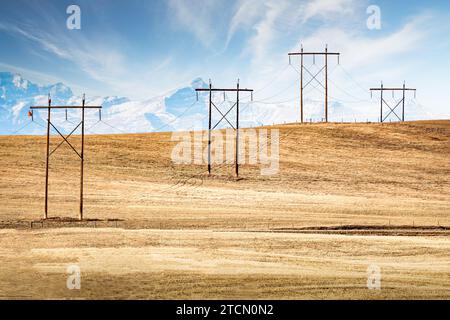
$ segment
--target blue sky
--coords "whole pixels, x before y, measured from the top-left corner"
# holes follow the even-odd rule
[[[289,51],[298,50],[301,42],[307,50],[322,50],[327,43],[330,50],[342,52],[341,64],[345,74],[338,68],[332,79],[343,90],[331,89],[340,100],[367,99],[368,93],[362,89],[378,85],[382,79],[386,85],[399,86],[406,80],[409,85],[417,88],[421,104],[437,117],[447,117],[450,113],[448,105],[448,80],[450,72],[449,48],[450,1],[435,1],[287,0],[168,0],[164,1],[108,0],[67,1],[61,0],[9,0],[1,2],[0,21],[0,70],[19,72],[25,78],[44,84],[62,82],[68,85],[77,93],[106,96],[117,95],[137,99],[145,99],[189,83],[197,77],[212,78],[216,86],[231,86],[240,78],[243,86],[258,90],[256,99],[266,100],[291,84],[298,76],[294,70],[287,68]],[[81,7],[81,30],[67,30],[66,25],[66,7],[75,3]],[[369,30],[365,24],[368,17],[366,10],[369,5],[377,5],[381,8],[382,22],[381,30]],[[282,97],[277,100],[295,98],[295,86]],[[320,99],[320,92],[310,99]]]

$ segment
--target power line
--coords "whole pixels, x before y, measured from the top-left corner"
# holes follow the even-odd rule
[[[177,120],[181,118],[183,116],[194,107],[197,103],[197,101],[194,102],[194,103],[185,109],[183,113],[178,116],[177,116],[172,120],[160,127],[153,131],[153,132],[157,132],[168,126],[173,123]]]
[[[28,127],[29,125],[33,123],[34,122],[30,120],[30,121],[18,129],[18,130],[11,132],[11,135],[14,135]]]
[[[356,103],[360,103],[364,102],[371,103],[371,100],[366,100],[352,101],[339,99],[333,96],[329,95],[329,98],[334,101],[336,102],[350,104]],[[316,87],[313,88],[313,89],[320,93],[321,91]],[[309,100],[316,102],[321,102],[319,101],[311,100],[311,99]]]
[[[355,99],[354,103],[363,102],[370,102],[370,100],[368,99],[362,99],[350,93],[343,89],[339,86],[331,79],[329,79],[332,84],[339,90],[348,96],[354,99]]]
[[[271,105],[281,104],[291,102],[296,100],[301,96],[297,96],[297,97],[284,101],[273,102],[257,101],[259,100],[254,101],[254,103],[258,103],[262,104]]]
[[[359,88],[364,92],[366,93],[367,92],[367,88],[365,88],[361,85],[360,85],[358,81],[356,81],[352,75],[347,71],[346,70],[342,65],[339,65],[340,68],[349,79],[356,84],[358,88]]]
[[[86,131],[90,131],[91,130],[101,122],[100,120],[98,121],[94,124],[88,128],[87,127]]]
[[[46,128],[46,126],[42,124],[41,124],[35,120],[34,119],[33,123],[43,128]]]
[[[254,93],[257,93],[262,91],[267,88],[275,82],[289,67],[289,64],[287,64],[274,78],[268,83],[259,89],[255,90]]]
[[[128,132],[125,132],[125,131],[114,126],[103,120],[101,122],[103,123],[109,127],[113,129],[122,133],[126,134]]]
[[[295,85],[297,84],[298,80],[296,80],[292,83],[287,87],[286,87],[279,92],[267,98],[262,99],[259,101],[266,101],[276,97],[282,94],[291,88]]]

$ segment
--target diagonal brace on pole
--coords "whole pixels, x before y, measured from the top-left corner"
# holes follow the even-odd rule
[[[404,82],[402,87],[385,87],[382,81],[381,87],[377,88],[370,88],[371,96],[374,91],[380,92],[380,122],[383,123],[387,119],[388,119],[391,114],[394,114],[400,122],[405,122],[405,102],[406,98],[405,96],[407,92],[412,91],[414,92],[414,98],[416,95],[416,89],[406,87],[406,83]],[[392,91],[393,93],[397,91],[402,91],[402,99],[396,104],[393,109],[386,101],[383,96],[384,91]],[[401,119],[395,111],[401,104],[402,106],[402,116]],[[390,110],[387,116],[383,116],[384,112],[383,111],[383,106],[387,106]]]
[[[49,122],[50,124],[64,140],[63,142],[66,142],[72,149],[80,158],[81,160],[82,158],[82,157],[79,153],[72,145],[67,139],[53,124],[54,123]]]
[[[60,142],[60,143],[50,154],[50,156],[60,148],[64,143],[64,142],[68,141],[68,140],[73,134],[80,126],[82,123],[81,121],[72,131],[69,135],[66,136],[64,140]]]
[[[325,122],[328,122],[328,60],[329,56],[336,56],[339,64],[340,53],[336,52],[329,52],[327,45],[324,52],[306,52],[303,50],[303,46],[301,46],[301,51],[288,53],[289,59],[290,64],[291,62],[291,56],[301,56],[300,89],[300,120],[303,124],[303,89],[313,81],[317,81],[324,90],[325,100],[324,98],[325,116]],[[324,66],[315,76],[304,66],[304,56],[312,56],[315,65],[315,56],[323,56],[325,61]],[[303,69],[312,76],[312,78],[305,87],[303,85]],[[321,73],[324,68],[325,70],[325,85],[321,84],[323,83],[316,78]]]
[[[84,166],[84,138],[85,110],[90,109],[98,109],[100,118],[101,118],[101,112],[102,106],[85,106],[85,95],[83,95],[82,104],[81,106],[52,106],[51,102],[52,102],[50,95],[48,97],[48,106],[31,106],[29,110],[47,110],[48,114],[47,123],[46,164],[45,187],[45,203],[44,220],[48,219],[48,199],[49,163],[50,155],[54,153],[62,144],[67,143],[79,157],[81,161],[80,188],[80,221],[83,221],[83,206]],[[65,136],[61,133],[51,121],[51,111],[55,109],[66,109],[66,115],[67,113],[67,109],[81,109],[82,113],[82,120],[69,135]],[[63,139],[63,140],[50,154],[50,129],[52,126]],[[81,125],[81,155],[68,140],[72,135]]]
[[[399,121],[403,121],[402,120],[397,114],[395,111],[399,105],[403,102],[403,99],[402,99],[398,102],[394,108],[390,108],[392,107],[383,99],[382,99],[384,103],[390,110],[390,111],[387,115],[383,120],[383,122],[387,119],[388,119],[391,114],[393,113],[399,120]]]
[[[216,124],[212,129],[213,130],[225,119],[228,123],[233,129],[236,129],[235,126],[233,126],[227,118],[227,115],[233,110],[236,105],[236,102],[224,115],[217,106],[213,103],[212,104],[215,108],[222,116],[222,117]]]
[[[217,88],[213,88],[210,80],[209,88],[202,88],[196,89],[197,97],[199,92],[209,92],[209,109],[208,144],[208,174],[211,175],[211,131],[213,130],[225,119],[236,132],[235,155],[236,155],[235,162],[235,169],[236,177],[239,177],[239,120],[240,92],[250,92],[253,100],[253,89],[246,89],[240,88],[239,79],[236,88],[223,88],[221,89]],[[222,112],[212,101],[212,92],[231,92],[236,93],[236,102],[224,115]],[[212,121],[212,106],[222,115],[222,117],[213,129],[211,119]],[[235,107],[236,109],[236,126],[233,126],[227,117],[228,115]]]
[[[310,74],[312,78],[311,79],[307,84],[303,86],[303,89],[305,89],[311,82],[315,80],[317,82],[324,88],[325,88],[321,82],[317,79],[317,77],[325,68],[325,66],[317,72],[316,75],[313,76],[311,72],[305,67],[303,67],[305,71],[306,71]]]

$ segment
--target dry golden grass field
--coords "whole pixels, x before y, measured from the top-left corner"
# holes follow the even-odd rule
[[[233,165],[213,167],[213,175],[208,177],[204,166],[172,164],[171,156],[174,145],[170,133],[92,136],[86,137],[85,190],[85,218],[91,220],[81,223],[53,220],[30,227],[30,222],[41,220],[44,208],[45,137],[0,137],[0,298],[136,299],[245,299],[450,299],[450,120],[389,124],[317,124],[276,126],[280,131],[280,170],[278,175],[262,177],[258,166],[242,165],[240,181],[233,179]],[[79,161],[67,145],[51,157],[49,217],[78,218]],[[67,290],[67,266],[74,264],[81,268],[82,279],[81,290]],[[372,264],[379,265],[382,275],[381,290],[367,290],[367,267]],[[79,147],[79,137],[75,136],[69,140]],[[53,146],[61,139],[53,137]]]

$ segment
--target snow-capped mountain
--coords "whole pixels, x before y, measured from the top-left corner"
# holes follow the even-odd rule
[[[195,89],[209,87],[202,79],[198,78],[188,85],[147,100],[131,100],[125,97],[87,97],[87,105],[103,105],[101,121],[98,112],[93,110],[86,111],[86,129],[88,134],[111,133],[132,133],[164,131],[199,130],[208,128],[208,93],[196,94]],[[45,86],[32,83],[19,75],[7,72],[0,72],[0,134],[45,134],[46,110],[34,111],[34,123],[28,116],[29,107],[33,105],[46,105],[49,92],[54,105],[80,105],[82,97],[74,94],[70,88],[61,83]],[[251,102],[250,95],[242,95],[240,103],[240,128],[294,122],[299,119],[299,103],[295,99],[288,102],[276,102],[255,96],[255,101]],[[373,102],[349,103],[330,101],[329,108],[329,120],[334,121],[377,121],[379,116],[379,103],[375,98]],[[213,93],[213,100],[220,112],[213,107],[213,127],[225,113],[230,122],[234,126],[236,115],[235,109],[230,110],[235,102],[233,94]],[[80,121],[80,110],[69,110],[67,120],[64,110],[52,111],[52,121],[63,132],[69,133]],[[313,100],[306,97],[304,101],[304,120],[322,121],[324,112],[324,103],[319,100]],[[408,120],[432,118],[421,105],[407,100]],[[216,128],[231,127],[223,118],[221,122]],[[414,114],[416,118],[411,118],[408,114]]]
[[[189,86],[171,91],[163,95],[142,101],[133,101],[125,97],[86,97],[86,105],[102,105],[102,121],[99,121],[99,115],[97,111],[86,111],[86,127],[89,133],[120,133],[125,132],[129,133],[194,129],[199,129],[203,128],[206,109],[205,98],[202,94],[197,102],[195,88],[207,87],[202,79],[196,79]],[[34,123],[28,116],[29,107],[35,105],[46,105],[48,94],[51,95],[53,105],[80,105],[82,97],[73,94],[70,88],[61,83],[48,86],[41,86],[24,79],[20,75],[7,72],[0,72],[0,134],[15,134],[17,130],[22,129],[16,134],[43,134],[47,116],[46,110],[34,111]],[[68,116],[66,121],[66,114],[64,110],[52,111],[52,122],[58,125],[63,131],[70,132],[74,123],[78,124],[80,120],[79,110],[68,110]]]

